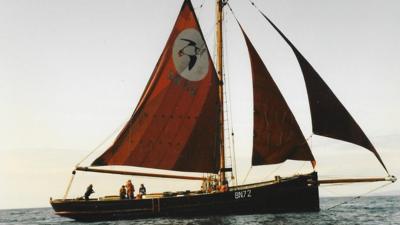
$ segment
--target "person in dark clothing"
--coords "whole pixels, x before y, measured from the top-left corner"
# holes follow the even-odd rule
[[[126,195],[127,193],[125,186],[126,185],[122,185],[121,189],[120,187],[120,193],[119,191],[120,197],[120,199],[126,199]]]
[[[142,195],[146,195],[146,189],[143,184],[141,184],[139,190],[139,194]]]
[[[93,193],[94,193],[93,186],[91,183],[87,188],[85,193],[84,196],[85,200],[89,200],[89,196]]]

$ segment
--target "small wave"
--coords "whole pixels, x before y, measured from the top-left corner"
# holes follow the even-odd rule
[[[126,225],[130,224],[145,225],[167,225],[171,224],[182,225],[206,225],[210,224],[237,225],[265,224],[278,225],[282,225],[311,224],[315,225],[336,224],[350,225],[357,224],[399,224],[400,218],[400,196],[392,197],[365,197],[347,204],[343,204],[330,210],[322,210],[318,213],[298,213],[276,214],[238,215],[205,217],[185,218],[158,218],[140,219],[132,221],[110,221],[91,223],[89,225]],[[87,224],[85,223],[76,222],[72,220],[54,215],[54,212],[49,208],[43,208],[39,209],[0,210],[0,225],[40,224],[53,225],[59,224],[64,225],[68,224],[79,225]],[[324,209],[341,202],[347,198],[321,198],[321,208]]]

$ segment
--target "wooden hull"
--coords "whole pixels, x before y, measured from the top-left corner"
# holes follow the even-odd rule
[[[174,217],[187,216],[238,214],[278,213],[295,212],[314,212],[319,211],[319,203],[318,182],[317,173],[312,173],[307,175],[300,175],[276,181],[266,182],[248,185],[233,187],[227,192],[208,193],[198,194],[191,193],[187,195],[136,200],[91,200],[87,201],[83,200],[53,200],[50,202],[57,215],[71,218],[76,220],[85,221],[111,220],[132,219],[150,217],[169,216]]]

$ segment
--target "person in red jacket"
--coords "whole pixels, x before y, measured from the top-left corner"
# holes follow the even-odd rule
[[[126,184],[127,196],[128,199],[134,199],[134,192],[135,190],[133,185],[131,181],[132,180],[128,180]]]

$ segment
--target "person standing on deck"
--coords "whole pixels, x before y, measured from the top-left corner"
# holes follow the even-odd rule
[[[84,196],[85,200],[89,200],[89,196],[93,193],[94,193],[93,186],[91,183],[87,188],[85,193]]]
[[[126,196],[127,192],[125,186],[126,185],[122,185],[122,187],[121,187],[119,192],[120,196],[120,199],[126,199]]]
[[[142,184],[141,183],[139,190],[139,194],[142,195],[146,195],[146,189],[144,185]]]
[[[127,195],[128,199],[134,199],[134,187],[131,181],[132,180],[128,180],[126,186],[127,191]]]
[[[224,179],[221,186],[220,187],[220,191],[223,192],[227,192],[229,190],[228,185],[228,181],[225,179]]]

